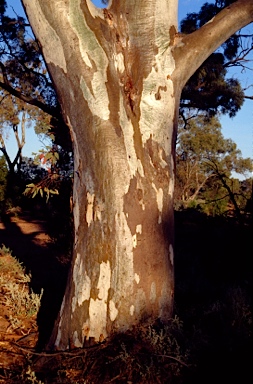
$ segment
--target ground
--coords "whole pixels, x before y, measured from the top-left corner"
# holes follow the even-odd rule
[[[49,337],[61,303],[66,283],[68,261],[67,250],[55,245],[48,233],[52,233],[52,220],[45,220],[47,214],[43,216],[40,211],[35,214],[20,212],[12,212],[0,221],[0,384],[110,384],[174,384],[226,382],[233,384],[252,382],[252,219],[246,216],[244,223],[238,223],[235,219],[223,217],[210,217],[196,210],[175,212],[176,236],[175,279],[176,283],[175,298],[175,316],[165,325],[158,323],[146,328],[140,326],[132,332],[119,335],[99,345],[62,352],[45,351],[45,344]]]
[[[1,273],[0,308],[0,384],[12,384],[16,382],[44,384],[66,383],[70,384],[83,383],[89,384],[116,383],[141,384],[161,382],[157,374],[162,377],[168,377],[172,374],[177,377],[179,372],[187,366],[176,340],[158,324],[152,327],[134,330],[134,334],[119,335],[114,339],[100,345],[61,353],[48,353],[42,348],[49,336],[62,299],[66,276],[66,270],[65,255],[53,246],[51,239],[47,234],[48,224],[44,219],[35,218],[30,214],[19,213],[15,215],[7,215],[0,224],[0,269]],[[177,333],[180,329],[182,323],[176,318],[171,321],[171,328]],[[170,373],[166,372],[169,366]]]
[[[0,368],[1,374],[8,372],[8,368],[15,364],[21,366],[27,363],[26,348],[37,348],[44,343],[51,331],[58,311],[62,296],[65,282],[64,278],[66,274],[62,254],[55,248],[48,234],[46,221],[37,213],[36,217],[30,213],[9,212],[0,222]],[[7,379],[0,376],[0,383],[5,383]],[[55,270],[59,270],[59,276],[54,277]],[[40,306],[46,302],[46,307]]]
[[[23,215],[22,217],[7,215],[4,220],[0,222],[0,241],[1,247],[0,254],[1,280],[0,303],[0,335],[1,349],[6,349],[15,350],[14,345],[10,345],[14,342],[21,345],[29,340],[28,346],[35,346],[38,338],[37,313],[27,316],[26,302],[32,294],[28,287],[28,283],[30,282],[29,271],[25,271],[21,264],[24,259],[31,260],[36,264],[41,257],[45,257],[50,239],[45,230],[43,221],[35,220],[28,216]],[[17,356],[2,352],[0,367],[4,367],[17,359]]]

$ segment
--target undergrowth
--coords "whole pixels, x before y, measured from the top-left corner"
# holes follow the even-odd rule
[[[23,327],[23,319],[29,317],[36,316],[40,307],[43,289],[39,295],[35,293],[28,287],[31,280],[31,276],[25,273],[21,263],[13,256],[11,254],[11,250],[4,245],[0,249],[0,255],[5,256],[9,256],[9,260],[7,259],[0,260],[1,275],[0,276],[0,289],[2,294],[0,300],[0,304],[8,309],[6,316],[10,323],[11,328],[15,329]]]
[[[11,250],[3,244],[0,250],[0,383],[6,384],[19,382],[22,383],[30,383],[43,384],[38,381],[35,374],[26,367],[31,355],[19,349],[26,340],[33,340],[37,333],[37,315],[40,307],[43,291],[39,294],[34,293],[29,287],[31,276],[26,274],[22,265],[12,254]]]
[[[38,351],[34,348],[16,345],[15,353],[25,356],[24,364],[13,366],[6,374],[4,384],[13,384],[17,382],[28,384],[145,384],[211,384],[215,382],[251,384],[252,380],[252,254],[251,228],[208,218],[201,215],[193,218],[184,212],[177,219],[175,272],[176,270],[175,310],[176,316],[165,324],[158,323],[146,325],[142,324],[131,331],[116,335],[100,344],[89,347],[59,352]],[[33,298],[31,291],[23,291],[21,287],[29,284],[24,274],[19,284],[20,292],[24,297],[28,292],[33,303],[33,311],[37,308],[35,302],[42,297]],[[8,296],[9,304],[15,306],[18,300],[11,301],[16,289],[7,285],[10,290]],[[19,263],[13,269],[18,277]],[[0,267],[8,271],[8,267],[0,264]],[[0,254],[8,252],[2,247]],[[27,307],[23,303],[22,311]]]

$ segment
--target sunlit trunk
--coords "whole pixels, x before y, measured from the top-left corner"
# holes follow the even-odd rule
[[[73,259],[67,287],[59,316],[49,345],[59,349],[81,347],[87,343],[101,341],[114,333],[130,329],[134,326],[159,319],[166,322],[171,315],[173,310],[174,277],[173,268],[173,224],[174,150],[179,100],[182,88],[187,80],[211,53],[235,31],[251,20],[252,8],[247,1],[241,0],[239,5],[232,5],[222,15],[189,36],[182,37],[177,34],[177,0],[125,0],[113,1],[107,10],[98,10],[87,0],[22,0],[35,34],[40,42],[49,71],[55,84],[64,117],[70,128],[74,146],[75,164],[73,197],[75,233]]]

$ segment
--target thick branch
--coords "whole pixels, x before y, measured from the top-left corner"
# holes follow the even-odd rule
[[[6,150],[5,143],[3,138],[1,134],[0,137],[0,143],[1,147],[0,148],[0,152],[1,150],[5,158],[9,168],[9,170],[12,170],[12,163],[8,154]]]
[[[2,71],[3,81],[0,81],[0,87],[14,96],[23,101],[31,105],[35,106],[39,108],[46,113],[58,119],[61,115],[58,109],[54,107],[52,107],[46,104],[41,102],[38,100],[23,94],[23,93],[17,90],[11,86],[8,80],[4,65],[0,62],[0,67]]]
[[[176,68],[173,74],[174,79],[181,89],[187,81],[207,58],[222,44],[232,35],[237,31],[253,21],[253,1],[245,0],[239,0],[224,9],[211,20],[198,30],[190,34],[175,39],[174,44],[173,52],[176,63]]]
[[[16,90],[16,89],[5,83],[0,81],[0,87],[14,96],[23,101],[31,105],[35,106],[39,108],[44,112],[58,119],[62,115],[58,112],[57,108],[51,107],[31,97],[27,96]]]

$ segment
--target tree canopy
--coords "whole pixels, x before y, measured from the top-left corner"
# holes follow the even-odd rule
[[[44,62],[38,42],[33,37],[28,21],[24,18],[19,16],[12,18],[7,15],[7,7],[6,0],[1,0],[0,17],[0,67],[2,74],[2,78],[0,82],[1,87],[15,96],[30,104],[35,105],[50,115],[59,119],[61,115],[56,93]],[[186,108],[201,110],[213,115],[219,112],[233,116],[242,106],[245,94],[238,79],[232,78],[226,78],[229,66],[244,66],[247,61],[247,55],[252,51],[252,35],[246,36],[238,32],[227,40],[219,51],[212,54],[194,74],[183,89],[181,100],[181,111]],[[181,33],[186,34],[191,33],[203,25],[222,9],[234,1],[215,1],[215,3],[205,3],[201,8],[199,13],[190,13],[181,22]]]
[[[232,173],[243,174],[247,179],[252,171],[252,160],[249,158],[244,159],[236,145],[231,139],[225,139],[222,134],[221,130],[221,126],[216,116],[208,119],[204,116],[199,116],[189,120],[186,129],[182,120],[179,129],[177,150],[176,199],[177,202],[182,202],[187,206],[195,204],[213,202],[227,198],[225,205],[232,199],[232,204],[238,209],[236,201],[233,196],[233,190],[232,186],[233,182]],[[235,192],[239,193],[238,185]],[[247,200],[241,202],[246,204]]]
[[[0,87],[15,96],[30,104],[37,106],[45,112],[51,115],[59,116],[59,106],[54,88],[51,81],[42,58],[41,51],[37,42],[34,38],[27,22],[23,17],[18,16],[15,18],[7,16],[7,4],[5,0],[1,0],[0,13],[0,66],[1,72]]]
[[[233,35],[215,52],[206,60],[188,81],[182,92],[180,108],[182,113],[185,108],[192,110],[199,110],[213,116],[218,113],[227,114],[232,118],[242,106],[246,96],[245,91],[241,86],[240,81],[234,77],[228,78],[228,69],[233,66],[244,71],[248,66],[248,57],[253,49],[252,40],[253,42],[253,34],[245,35],[239,31]],[[188,34],[194,32],[214,17],[219,11],[234,1],[228,0],[226,1],[216,1],[212,3],[205,2],[198,13],[189,13],[186,18],[181,21],[180,26],[182,34]]]

